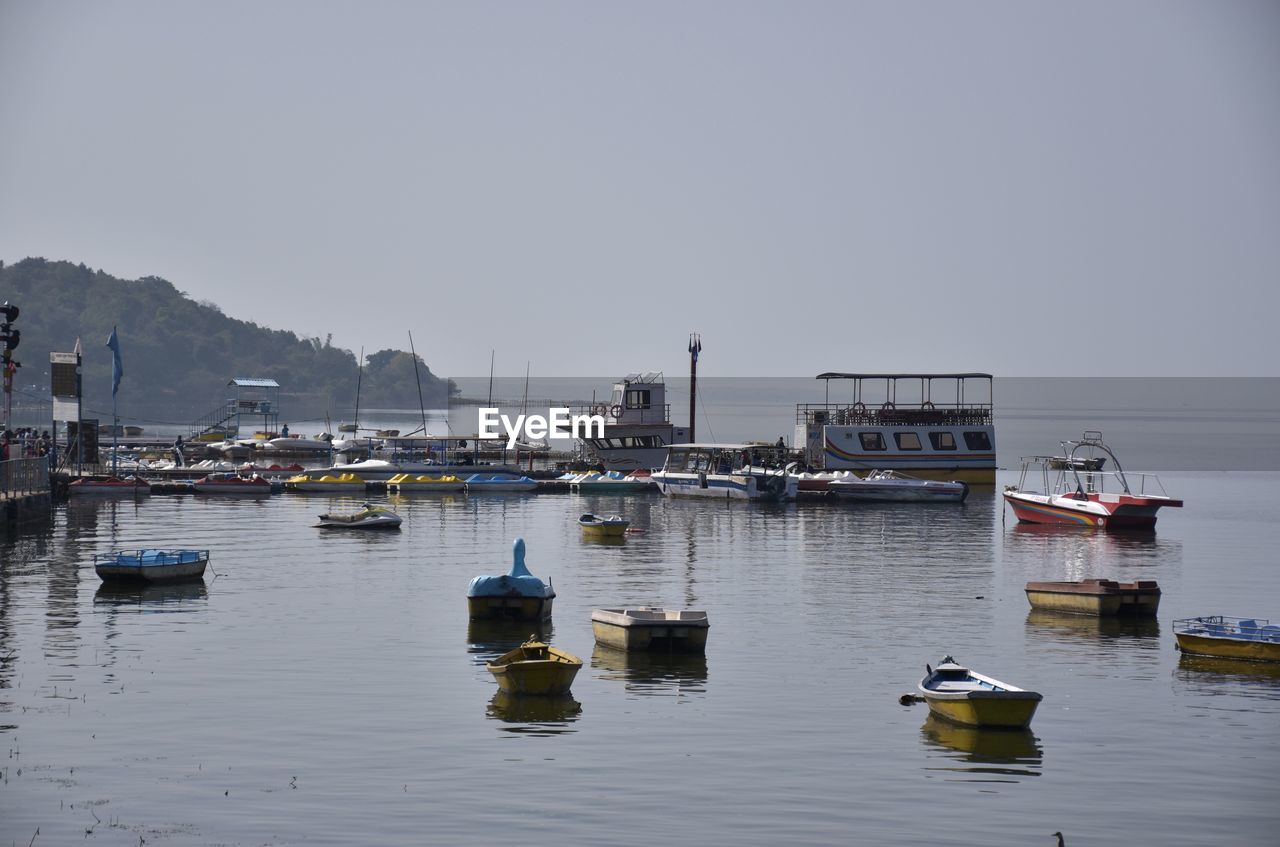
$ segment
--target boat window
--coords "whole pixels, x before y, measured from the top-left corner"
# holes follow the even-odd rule
[[[947,451],[956,450],[956,443],[953,432],[947,431],[934,431],[929,433],[931,444],[934,450],[943,451]]]
[[[863,449],[871,451],[883,451],[887,449],[883,436],[880,432],[872,431],[868,432],[860,432],[859,436],[861,443]]]
[[[983,431],[977,431],[973,432],[965,432],[964,437],[967,448],[971,450],[975,450],[988,451],[992,449],[989,435]]]
[[[922,450],[922,445],[917,433],[913,432],[902,432],[893,434],[899,450],[908,451],[917,451]]]
[[[649,409],[651,392],[647,390],[628,390],[626,393],[626,408],[633,409]]]

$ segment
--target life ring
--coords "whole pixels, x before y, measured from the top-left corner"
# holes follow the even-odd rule
[[[599,417],[604,417],[608,412],[608,404],[600,403],[592,407],[592,415]]]
[[[926,401],[920,406],[924,410],[933,410],[937,407],[930,401]]]
[[[866,407],[864,403],[860,401],[854,403],[851,409],[854,413],[860,415],[866,412]]]
[[[895,408],[894,402],[888,401],[881,406],[881,411],[886,412],[893,411]]]
[[[614,404],[609,410],[609,414],[616,420],[620,419],[622,416],[623,410],[620,405]]]

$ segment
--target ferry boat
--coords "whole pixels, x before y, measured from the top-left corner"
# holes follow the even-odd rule
[[[951,480],[983,485],[995,484],[996,453],[991,373],[850,373],[826,372],[816,377],[826,382],[827,399],[821,404],[797,404],[794,444],[802,450],[804,465],[819,472],[888,470],[905,471],[920,479]],[[833,382],[839,387],[852,387],[845,400],[831,401]]]
[[[1155,474],[1135,473],[1127,475],[1099,431],[1086,431],[1080,440],[1061,442],[1066,456],[1024,457],[1021,477],[1017,485],[1006,486],[1003,496],[1021,523],[1054,524],[1119,529],[1152,529],[1156,523],[1158,510],[1163,507],[1181,507],[1184,501],[1167,496]],[[1099,457],[1111,460],[1114,471],[1089,470],[1090,467],[1102,467]],[[1027,491],[1028,481],[1039,475],[1041,491]]]
[[[732,444],[694,443],[673,445],[669,449],[662,469],[653,473],[650,478],[666,496],[777,501],[796,500],[799,478],[782,466],[772,470],[766,466],[768,454],[779,449],[763,444]]]
[[[661,372],[629,374],[613,385],[610,401],[572,410],[574,414],[590,414],[602,416],[606,422],[603,436],[582,439],[587,451],[600,461],[606,470],[630,471],[655,469],[662,467],[669,445],[689,441],[689,428],[673,425],[670,420],[670,405],[666,402],[664,377]]]

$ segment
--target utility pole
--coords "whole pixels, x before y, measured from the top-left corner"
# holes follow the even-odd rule
[[[20,331],[12,328],[12,322],[16,320],[20,312],[20,307],[11,304],[6,300],[0,308],[0,343],[3,347],[2,356],[4,402],[4,427],[6,431],[11,425],[11,401],[13,376],[21,363],[13,360],[12,351],[20,344]]]

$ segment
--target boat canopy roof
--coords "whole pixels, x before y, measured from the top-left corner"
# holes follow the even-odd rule
[[[979,372],[957,373],[862,373],[827,372],[817,375],[816,379],[828,380],[835,379],[852,379],[856,380],[871,379],[884,379],[888,380],[909,379],[961,379],[978,378],[990,380],[994,378],[992,374]]]
[[[227,384],[239,387],[266,388],[279,388],[280,386],[276,380],[268,378],[234,378]]]
[[[763,449],[773,446],[766,443],[684,443],[667,445],[669,449],[703,449],[726,450],[740,450]]]

